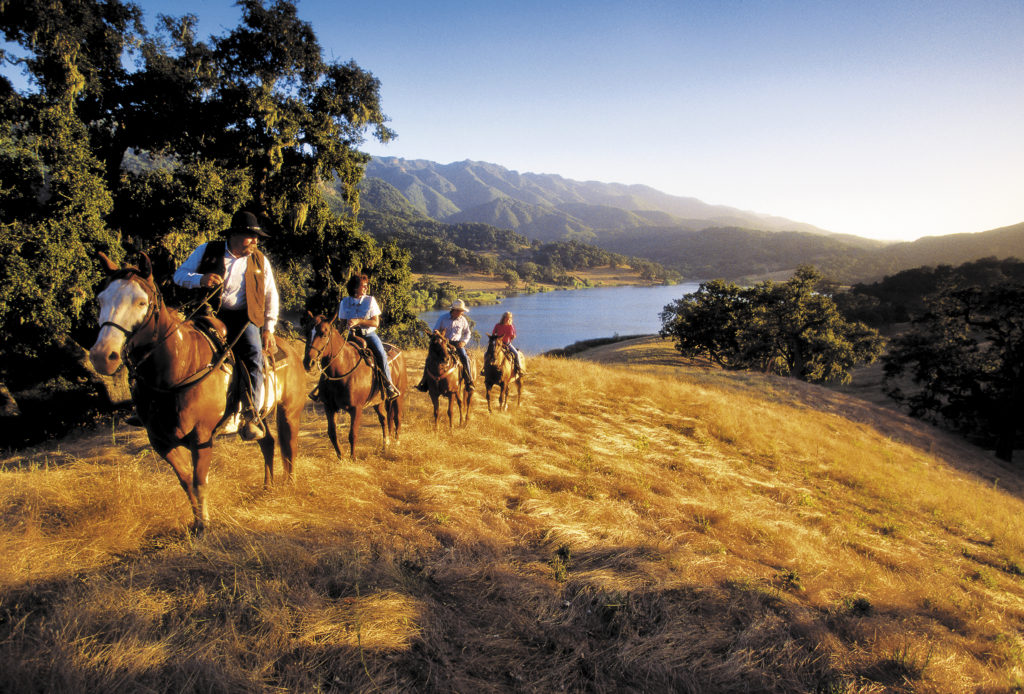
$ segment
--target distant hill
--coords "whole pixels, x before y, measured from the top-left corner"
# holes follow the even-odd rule
[[[924,237],[911,242],[895,243],[867,253],[836,257],[821,263],[822,269],[838,278],[859,281],[873,281],[900,271],[923,266],[956,265],[985,258],[1016,258],[1024,260],[1024,223],[1013,225],[983,232]]]
[[[520,173],[491,163],[468,161],[441,164],[424,160],[409,160],[392,157],[379,157],[371,160],[366,169],[367,178],[380,178],[395,187],[422,213],[440,221],[456,216],[459,221],[500,225],[501,215],[508,209],[488,204],[503,198],[520,204],[514,206],[518,213],[507,218],[511,223],[551,216],[554,209],[572,217],[564,226],[569,234],[580,234],[576,222],[595,228],[619,228],[609,210],[661,215],[654,218],[648,217],[649,223],[672,224],[678,221],[683,227],[694,228],[694,219],[704,226],[735,226],[768,231],[790,230],[824,234],[828,232],[808,224],[769,215],[749,212],[727,206],[711,205],[694,198],[673,196],[644,185],[576,181],[552,174]],[[537,227],[541,233],[548,233],[561,227],[546,220]],[[527,206],[536,206],[541,210],[526,213]],[[529,232],[514,226],[513,230],[530,236]],[[562,239],[544,238],[539,240],[569,240],[573,235]]]
[[[1024,257],[1024,224],[983,232],[923,238],[913,242],[887,243],[850,235],[834,234],[802,222],[707,203],[691,198],[668,195],[647,186],[572,180],[549,174],[519,173],[494,164],[470,161],[441,164],[429,161],[386,157],[370,160],[362,186],[362,207],[371,214],[402,219],[425,218],[447,224],[476,224],[511,230],[532,240],[546,242],[584,242],[613,252],[652,260],[688,279],[739,279],[788,271],[803,263],[816,265],[832,278],[845,282],[870,282],[913,267],[945,264],[956,265],[988,257]],[[374,216],[378,228],[381,216]]]

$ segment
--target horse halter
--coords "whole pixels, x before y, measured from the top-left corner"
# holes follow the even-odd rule
[[[133,275],[141,280],[141,284],[146,292],[149,305],[147,312],[141,323],[132,331],[113,321],[106,321],[100,324],[100,330],[109,325],[125,334],[125,350],[127,350],[128,342],[154,318],[163,305],[162,297],[158,290],[151,291],[148,282],[137,272],[132,269],[126,268],[123,276],[111,279],[107,285],[116,280],[130,281]]]
[[[324,332],[320,332],[321,322],[314,327],[309,340],[308,350],[315,351],[315,360],[319,363],[323,357],[324,352],[330,345],[334,330],[333,321],[323,321],[328,327],[328,331]],[[313,343],[315,336],[318,332],[324,339],[324,348],[314,348]]]

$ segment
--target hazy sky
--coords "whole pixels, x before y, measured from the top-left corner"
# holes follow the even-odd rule
[[[787,217],[833,231],[883,239],[912,239],[928,235],[981,231],[1024,221],[1024,0],[818,0],[709,0],[705,2],[625,0],[409,1],[343,3],[336,0],[299,0],[299,15],[312,23],[329,59],[352,60],[381,79],[383,107],[399,137],[388,146],[367,143],[368,153],[449,163],[466,159],[492,162],[517,171],[556,174],[572,179],[647,184],[664,192]],[[240,10],[227,0],[141,0],[150,24],[157,12],[198,15],[201,35],[220,34],[237,25]]]

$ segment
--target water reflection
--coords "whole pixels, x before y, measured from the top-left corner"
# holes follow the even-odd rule
[[[582,340],[609,337],[614,335],[655,334],[661,327],[659,315],[666,305],[698,289],[698,283],[685,283],[680,285],[648,287],[613,287],[559,291],[510,297],[495,305],[471,307],[469,317],[476,323],[475,328],[482,336],[491,331],[504,311],[512,311],[518,335],[515,344],[528,353],[534,354],[561,348]],[[431,328],[443,311],[428,311],[419,315]]]

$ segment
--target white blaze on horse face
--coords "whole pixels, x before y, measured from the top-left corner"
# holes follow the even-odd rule
[[[90,359],[98,372],[110,375],[121,365],[121,355],[127,336],[125,332],[105,323],[112,323],[130,332],[140,327],[149,310],[149,298],[143,289],[135,282],[124,280],[115,280],[97,296],[100,307],[99,321],[101,327],[95,343],[90,350]]]

